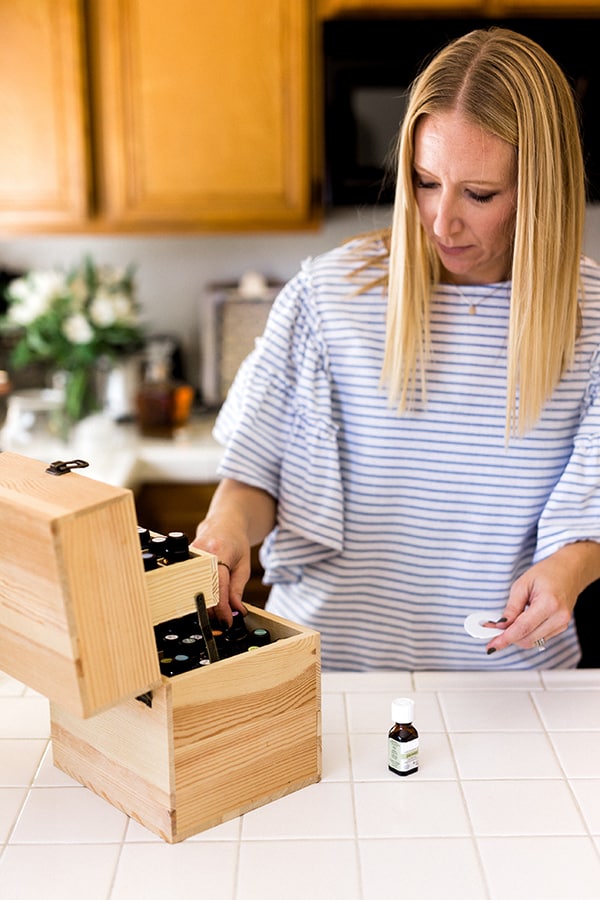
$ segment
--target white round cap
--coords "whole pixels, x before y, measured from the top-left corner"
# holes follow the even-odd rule
[[[392,703],[392,719],[394,723],[401,724],[409,724],[413,722],[414,712],[414,701],[409,698],[396,698]]]
[[[485,624],[490,621],[490,614],[485,612],[475,612],[465,618],[464,627],[467,633],[475,639],[489,641],[494,637],[503,634],[503,629],[491,627]]]

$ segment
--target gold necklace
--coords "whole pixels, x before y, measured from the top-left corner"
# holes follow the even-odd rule
[[[478,306],[485,300],[490,299],[498,294],[507,287],[508,282],[502,282],[490,292],[483,295],[475,302],[466,298],[461,289],[460,285],[454,283],[450,283],[453,288],[455,288],[463,302],[469,306],[469,315],[476,315]]]

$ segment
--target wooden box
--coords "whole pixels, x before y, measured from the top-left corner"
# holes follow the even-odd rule
[[[72,472],[58,477],[47,473],[45,464],[11,453],[0,453],[0,513],[4,525],[0,539],[0,668],[50,697],[54,764],[167,841],[178,841],[321,779],[320,660],[318,633],[258,609],[249,608],[249,627],[267,626],[274,643],[170,678],[160,676],[153,625],[195,610],[196,593],[203,592],[209,607],[217,602],[218,576],[215,556],[198,552],[189,560],[144,573],[140,555],[134,501],[130,490],[117,489]]]

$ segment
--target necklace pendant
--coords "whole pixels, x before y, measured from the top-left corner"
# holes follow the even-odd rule
[[[469,308],[469,314],[471,315],[475,315],[477,310],[477,308],[475,304],[471,304]]]

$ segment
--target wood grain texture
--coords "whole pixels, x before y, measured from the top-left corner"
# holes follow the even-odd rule
[[[160,682],[145,576],[140,557],[133,497],[129,490],[114,488],[74,472],[58,477],[46,473],[46,463],[6,452],[0,454],[0,516],[4,525],[0,532],[0,668],[79,715],[87,716]]]
[[[161,687],[153,692],[151,709],[138,701],[127,700],[113,709],[84,720],[52,704],[52,734],[55,764],[167,841],[176,842],[321,779],[320,659],[318,634],[255,608],[249,612],[249,627],[266,626],[277,641],[267,646],[164,681]]]

